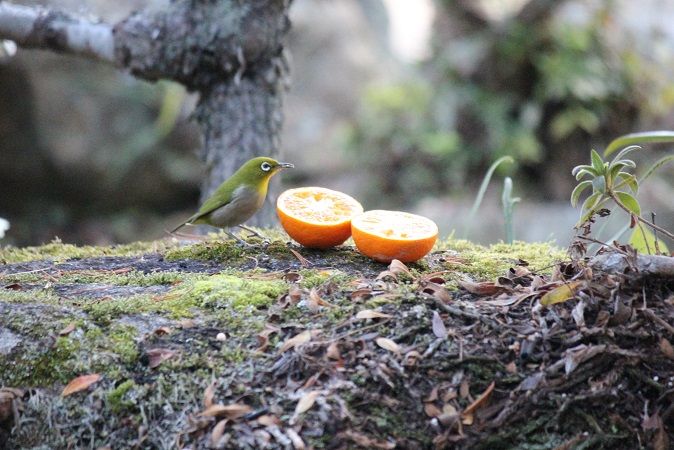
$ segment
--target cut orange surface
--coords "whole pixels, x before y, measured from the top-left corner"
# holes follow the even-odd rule
[[[405,262],[412,262],[420,259],[431,251],[437,239],[438,231],[437,225],[431,220],[422,216],[399,211],[373,210],[364,213],[352,219],[351,225],[352,229],[352,236],[359,251],[365,255],[377,261],[388,263],[395,259]]]
[[[281,224],[290,237],[306,247],[315,248],[327,248],[341,244],[351,236],[351,218],[362,213],[363,209],[360,203],[348,195],[341,192],[319,187],[303,187],[284,191],[277,199],[277,211]]]

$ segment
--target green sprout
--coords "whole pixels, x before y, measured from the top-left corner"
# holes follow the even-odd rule
[[[641,207],[636,197],[640,183],[636,176],[628,171],[636,168],[635,162],[625,158],[627,154],[642,147],[636,145],[629,145],[624,148],[610,161],[604,161],[596,150],[591,150],[591,165],[579,165],[573,169],[572,174],[580,181],[571,194],[571,204],[575,207],[584,191],[591,188],[593,192],[583,201],[579,225],[584,224],[608,202],[612,202],[630,215],[630,227],[634,227],[640,223],[644,224],[674,240],[673,234],[641,216]],[[650,133],[641,133],[623,136],[613,141],[607,148],[604,154],[607,156],[627,144],[632,144],[638,141],[645,142],[673,142],[674,134],[670,132],[654,132]],[[668,157],[657,162],[646,173],[650,175],[653,171],[672,159]]]

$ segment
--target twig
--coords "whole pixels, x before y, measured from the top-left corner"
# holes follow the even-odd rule
[[[661,318],[656,315],[652,310],[648,309],[642,309],[641,312],[644,316],[655,322],[660,325],[667,330],[670,334],[674,335],[674,327]]]
[[[474,320],[478,320],[494,329],[500,329],[501,327],[497,322],[483,315],[478,314],[469,312],[446,304],[438,299],[434,299],[435,304],[444,311],[453,315],[462,317]]]
[[[53,11],[37,7],[29,7],[0,1],[0,38],[9,39],[26,48],[40,48],[85,56],[111,63],[115,63],[114,50],[114,41],[112,28],[109,24],[97,23],[60,12]]]

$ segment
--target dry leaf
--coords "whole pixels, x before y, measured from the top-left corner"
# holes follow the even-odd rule
[[[329,359],[338,360],[342,359],[341,356],[338,345],[336,341],[330,343],[326,350],[326,355]]]
[[[164,361],[174,356],[177,353],[169,349],[163,348],[155,348],[147,351],[146,354],[148,358],[148,367],[152,369],[157,367]]]
[[[163,326],[154,330],[154,334],[159,335],[167,335],[171,333],[171,329],[169,327]]]
[[[388,270],[395,275],[404,274],[412,278],[412,274],[406,265],[397,259],[393,259],[389,265]]]
[[[290,248],[291,253],[296,257],[302,266],[306,268],[311,267],[311,262],[304,257],[298,252],[294,249]]]
[[[183,319],[178,323],[180,328],[185,329],[189,329],[194,327],[195,325],[196,327],[196,323],[194,320],[190,319]]]
[[[584,281],[573,281],[568,283],[561,285],[545,294],[540,300],[540,304],[543,306],[549,306],[553,304],[564,302],[575,297],[576,294],[585,283]]]
[[[92,374],[88,375],[84,375],[77,377],[69,382],[65,387],[62,392],[62,397],[64,397],[72,394],[86,389],[101,379],[100,374]]]
[[[495,387],[495,382],[493,381],[480,396],[473,402],[469,406],[465,408],[462,414],[466,416],[471,414],[484,405],[484,404],[489,398],[493,391]]]
[[[285,432],[289,439],[290,439],[295,450],[305,450],[306,446],[300,435],[292,428],[285,428]]]
[[[431,296],[431,297],[444,303],[448,303],[452,300],[451,296],[446,288],[442,285],[432,282],[425,281],[419,283],[421,292]]]
[[[459,281],[457,284],[469,292],[477,295],[488,296],[510,291],[508,287],[501,286],[493,282],[479,282],[479,283],[468,281]]]
[[[386,318],[390,318],[393,316],[373,310],[365,309],[367,310],[362,310],[357,313],[355,317],[357,319],[367,319]]]
[[[351,430],[347,430],[338,434],[337,437],[338,439],[342,439],[346,438],[351,440],[358,445],[364,448],[369,449],[374,449],[387,450],[394,449],[398,445],[394,442],[392,442],[371,438],[363,433]]]
[[[218,448],[220,445],[220,440],[223,436],[226,425],[229,419],[222,419],[215,425],[211,433],[211,448]]]
[[[321,393],[321,391],[311,391],[306,393],[301,397],[296,406],[295,411],[295,415],[301,414],[305,412],[311,408]]]
[[[245,404],[234,403],[229,405],[215,404],[210,406],[200,413],[200,415],[208,417],[218,417],[223,416],[229,419],[236,419],[245,415],[251,412],[252,408]]]
[[[368,288],[362,288],[352,292],[350,295],[351,300],[357,301],[362,300],[366,300],[372,297],[373,296],[372,289]]]
[[[74,322],[70,322],[66,327],[61,330],[60,330],[58,334],[61,336],[65,336],[71,333],[75,330],[76,326]]]
[[[443,339],[447,338],[448,333],[446,328],[442,320],[442,319],[437,311],[433,311],[432,326],[433,331],[436,337]]]
[[[660,341],[659,344],[660,349],[663,354],[668,358],[674,360],[674,349],[672,345],[667,339],[663,337]]]
[[[396,353],[400,353],[401,349],[399,345],[392,340],[387,338],[380,337],[374,341],[378,344],[377,345],[386,350]]]
[[[417,362],[422,358],[422,356],[419,352],[415,350],[410,350],[412,351],[407,352],[404,357],[403,360],[403,365],[407,367],[411,367],[416,366]]]
[[[432,417],[436,417],[441,416],[442,412],[437,406],[430,402],[428,402],[424,404],[424,410],[427,416]]]
[[[309,342],[313,336],[317,335],[320,332],[317,330],[306,330],[300,333],[285,341],[281,347],[278,353],[283,353],[286,351],[296,347],[299,345]]]
[[[310,300],[316,304],[318,306],[334,307],[335,305],[332,304],[324,300],[318,293],[316,289],[317,288],[312,288],[309,295]]]
[[[215,393],[215,381],[214,381],[205,389],[204,394],[203,402],[205,408],[208,408],[213,405],[213,401]]]
[[[257,337],[259,346],[256,350],[257,352],[261,352],[265,351],[269,344],[269,337],[271,334],[279,332],[281,329],[270,324],[265,324],[265,328],[262,332],[258,333]]]

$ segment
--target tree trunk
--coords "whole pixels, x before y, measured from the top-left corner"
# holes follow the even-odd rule
[[[201,157],[207,165],[202,188],[202,200],[208,196],[245,161],[256,156],[278,157],[280,129],[282,124],[282,96],[288,71],[284,53],[284,43],[289,27],[288,11],[291,0],[249,0],[242,2],[235,0],[174,0],[162,10],[148,8],[135,13],[113,26],[51,10],[0,3],[0,39],[11,39],[22,47],[47,49],[98,59],[128,70],[136,77],[151,81],[162,79],[175,80],[201,95],[195,115],[203,134]],[[268,207],[254,218],[254,225],[267,225],[273,221],[272,209]]]
[[[197,121],[202,129],[203,140],[201,156],[206,165],[206,173],[202,187],[201,200],[205,200],[225,179],[247,160],[256,156],[266,156],[277,157],[279,153],[280,133],[283,119],[282,108],[283,82],[287,72],[283,56],[279,56],[272,64],[260,73],[254,73],[239,80],[235,78],[219,84],[207,93],[202,93],[195,115]],[[259,226],[271,224],[274,220],[273,199],[269,197],[264,208],[247,223]]]

